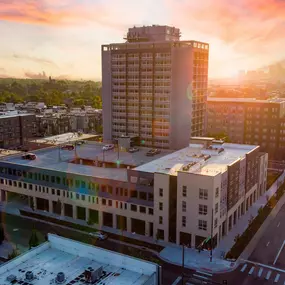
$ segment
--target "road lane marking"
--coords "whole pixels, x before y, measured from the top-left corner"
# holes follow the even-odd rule
[[[200,278],[206,280],[211,280],[209,278],[201,275],[193,274],[194,277]]]
[[[255,268],[254,265],[250,270],[248,274],[251,275],[253,272]]]
[[[281,275],[277,273],[276,277],[275,278],[274,283],[277,283],[279,280],[280,276]]]
[[[280,221],[277,226],[278,228],[280,225]]]
[[[261,277],[263,270],[263,268],[260,268],[258,272],[258,277]]]
[[[241,270],[239,271],[244,272],[247,266],[247,264],[244,264],[244,265],[241,269]]]
[[[271,275],[272,271],[268,271],[268,272],[265,278],[266,280],[270,280],[269,279]]]
[[[281,247],[280,248],[273,263],[274,266],[276,262],[279,257],[280,254],[284,246],[285,242],[285,240],[284,240]]]
[[[177,279],[171,284],[173,285],[177,285],[180,281],[182,278],[180,275],[178,278],[177,276]]]
[[[202,271],[198,271],[197,269],[196,273],[202,274],[205,275],[212,277],[213,275],[213,274],[206,272]]]
[[[270,243],[270,241],[268,241],[266,245],[267,248]]]
[[[255,264],[254,265],[262,267],[273,270],[283,273],[285,273],[285,270],[275,267],[260,263],[251,261],[249,260],[241,259],[241,261],[247,262],[251,264]]]

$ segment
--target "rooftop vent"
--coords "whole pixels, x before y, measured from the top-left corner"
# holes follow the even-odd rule
[[[55,281],[57,284],[61,284],[65,282],[65,274],[63,272],[59,272],[56,277]]]
[[[183,172],[184,171],[187,171],[193,166],[197,163],[196,162],[192,162],[182,167]]]
[[[7,280],[8,282],[12,282],[16,281],[16,276],[14,275],[9,275],[8,277],[7,275]]]
[[[34,279],[33,272],[31,271],[27,271],[25,275],[26,279],[26,280],[30,281]]]
[[[103,273],[103,268],[102,266],[100,267],[95,270],[93,268],[89,267],[85,270],[84,275],[85,275],[85,279],[87,282],[91,282],[90,281],[94,283],[95,282],[98,280],[99,280]]]

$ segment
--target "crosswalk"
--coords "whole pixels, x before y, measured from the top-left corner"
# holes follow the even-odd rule
[[[263,266],[259,265],[244,263],[245,264],[241,265],[239,271],[243,273],[258,279],[262,279],[273,282],[273,284],[280,284],[285,285],[285,272],[283,273],[278,271],[273,268],[261,267]]]

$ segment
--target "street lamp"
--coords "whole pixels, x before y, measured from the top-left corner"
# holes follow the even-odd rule
[[[184,285],[184,270],[185,264],[184,266],[185,256],[185,246],[183,242],[182,247],[182,285]]]

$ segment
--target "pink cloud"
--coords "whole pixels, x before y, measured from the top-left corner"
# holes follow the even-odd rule
[[[285,31],[285,1],[277,0],[239,0],[235,1],[221,0],[216,0],[190,1],[182,0],[179,2],[175,0],[165,0],[168,7],[170,8],[172,21],[176,25],[189,31],[194,30],[199,33],[220,39],[229,44],[233,45],[235,49],[242,52],[244,51],[254,53],[257,51],[269,51],[273,44],[281,41]]]
[[[7,0],[0,0],[0,20],[33,24],[56,26],[74,25],[92,22],[115,28],[121,28],[121,26],[111,21],[104,16],[108,13],[107,6],[99,3],[94,4],[94,2],[88,5],[82,1],[68,0],[61,1],[53,0],[43,1],[45,0],[23,0],[19,1]]]

